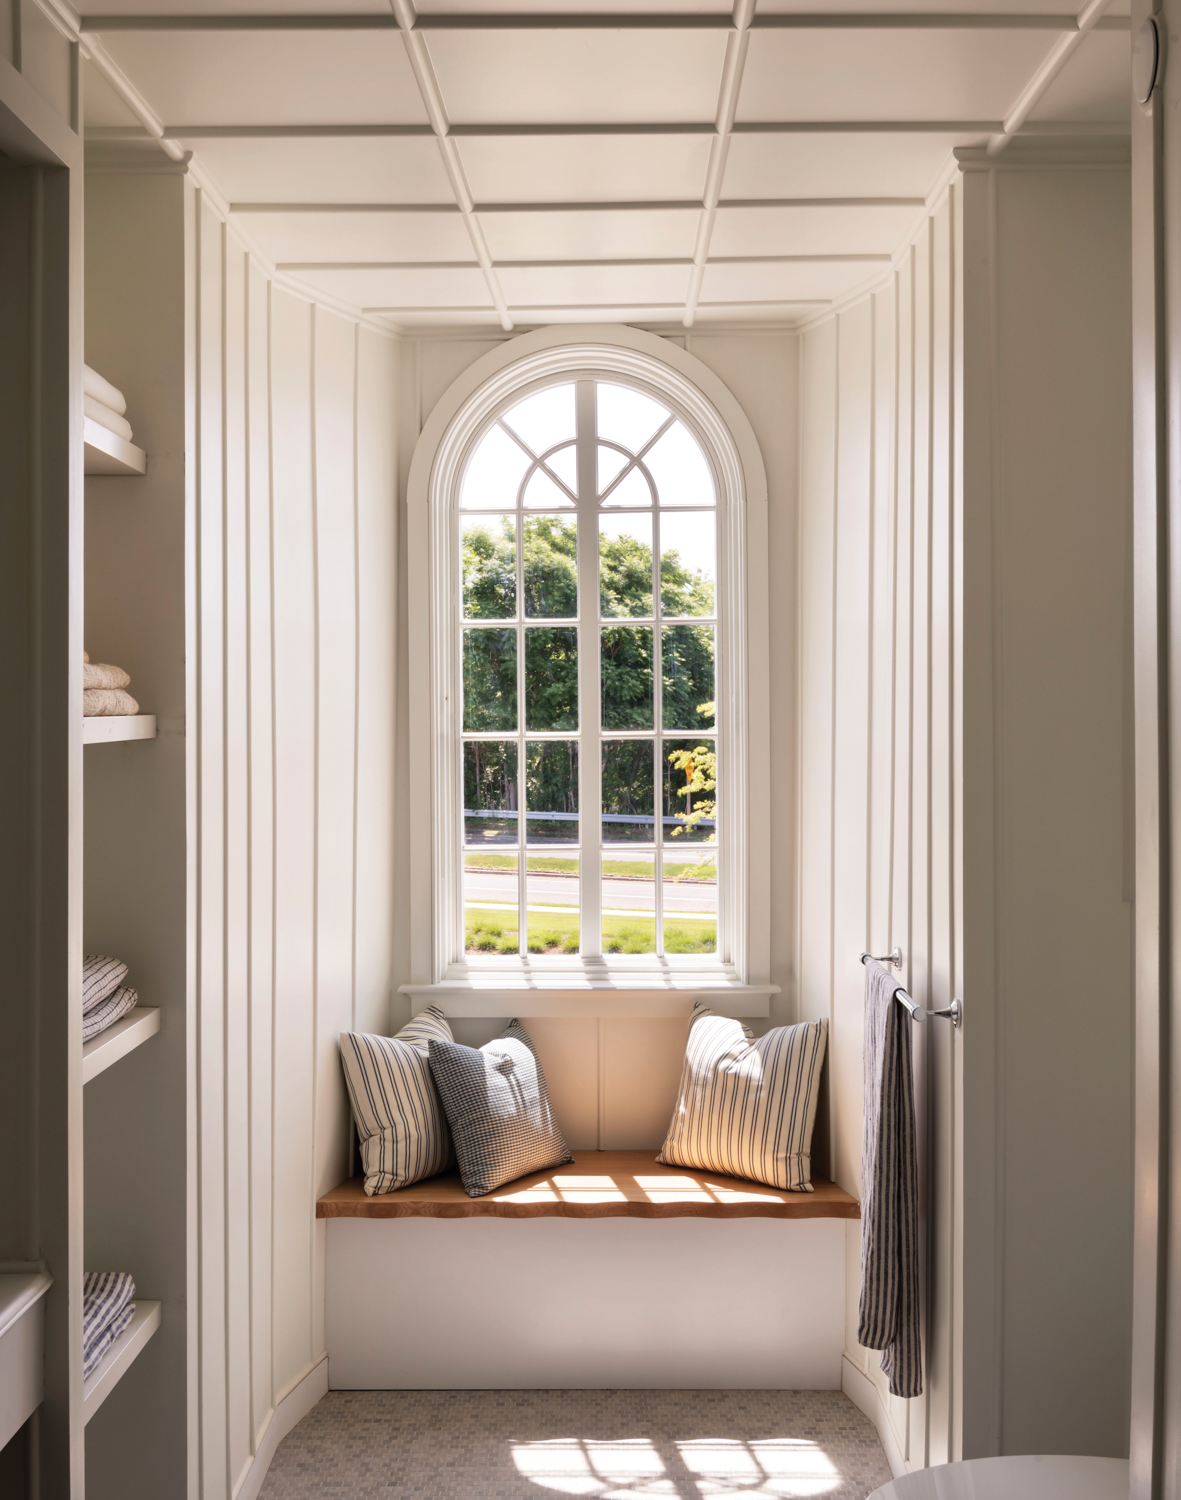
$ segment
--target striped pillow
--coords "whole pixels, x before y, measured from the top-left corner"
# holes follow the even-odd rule
[[[387,1193],[441,1172],[454,1163],[451,1138],[428,1065],[427,1051],[430,1040],[452,1042],[452,1032],[440,1009],[431,1005],[393,1037],[344,1032],[339,1035],[342,1061],[359,1137],[365,1193],[371,1195]]]
[[[716,1015],[701,1001],[694,1004],[678,1101],[658,1161],[664,1164],[728,1174],[787,1190],[810,1191],[810,1150],[827,1029],[825,1021],[775,1028],[755,1040],[741,1022]]]

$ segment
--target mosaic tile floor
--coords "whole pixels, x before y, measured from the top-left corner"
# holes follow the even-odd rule
[[[862,1500],[891,1476],[872,1423],[840,1392],[590,1390],[586,1391],[422,1391],[330,1392],[280,1445],[258,1500],[371,1500],[410,1500],[542,1500],[548,1495],[600,1497],[604,1500],[710,1500],[726,1496]]]

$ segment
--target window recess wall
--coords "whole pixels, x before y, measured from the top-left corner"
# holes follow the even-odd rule
[[[1130,541],[1130,291],[1127,145],[1091,139],[1038,150],[1011,145],[999,158],[961,152],[961,170],[881,289],[804,332],[801,372],[800,697],[800,976],[802,1011],[831,1018],[829,1146],[835,1180],[859,1193],[863,950],[904,949],[901,983],[929,1008],[963,997],[963,1032],[937,1020],[914,1032],[921,1146],[926,1394],[907,1404],[886,1395],[877,1353],[856,1346],[859,1240],[850,1234],[846,1389],[876,1415],[886,1443],[909,1468],[991,1453],[1128,1452],[1131,1196]],[[1095,1219],[1095,1181],[1105,1182],[1101,1220]]]

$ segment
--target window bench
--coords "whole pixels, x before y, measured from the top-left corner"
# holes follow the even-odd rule
[[[468,1199],[456,1174],[446,1174],[381,1197],[366,1198],[359,1179],[344,1183],[318,1200],[317,1218],[326,1221],[326,1331],[330,1386],[335,1389],[714,1388],[839,1389],[845,1314],[845,1262],[859,1241],[859,1203],[832,1183],[817,1182],[813,1193],[787,1193],[716,1174],[658,1166],[653,1152],[579,1152],[572,1164],[525,1178],[481,1199]]]
[[[660,1165],[651,1151],[606,1152],[578,1151],[574,1163],[522,1178],[483,1198],[468,1198],[456,1173],[444,1174],[385,1195],[366,1197],[360,1177],[344,1183],[317,1200],[317,1219],[477,1218],[486,1217],[514,1219],[557,1218],[579,1219],[626,1218],[649,1219],[696,1218],[859,1219],[859,1202],[830,1181],[814,1180],[812,1193],[782,1191],[728,1176]]]

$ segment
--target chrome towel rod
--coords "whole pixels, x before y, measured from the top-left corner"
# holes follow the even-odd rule
[[[899,987],[894,994],[894,998],[902,1004],[914,1022],[920,1023],[929,1018],[949,1018],[955,1030],[961,1029],[963,1020],[963,1010],[961,1000],[954,998],[948,1008],[928,1011],[914,1000],[905,989]],[[896,967],[901,967],[902,961],[901,948],[896,947],[887,958],[878,958],[874,961],[884,964],[888,963]],[[861,963],[874,956],[868,953],[861,953]]]

